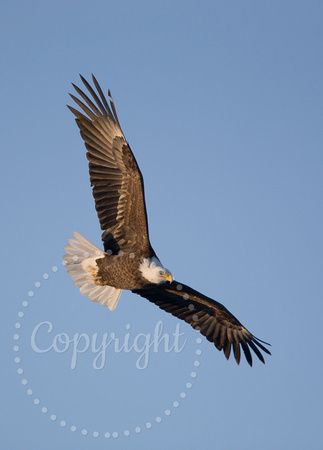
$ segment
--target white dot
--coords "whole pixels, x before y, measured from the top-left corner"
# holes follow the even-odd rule
[[[74,425],[70,427],[70,430],[73,432],[75,432],[77,429],[78,428]]]
[[[49,280],[49,274],[48,273],[44,273],[43,275],[43,279],[47,280],[48,278]]]
[[[130,431],[129,430],[125,430],[124,432],[124,436],[128,437],[130,435]]]
[[[184,399],[185,397],[186,399],[186,393],[182,392],[180,395],[180,397]]]
[[[94,431],[93,433],[93,437],[95,438],[99,437],[99,432],[98,431]]]
[[[192,383],[188,382],[187,381],[186,386],[188,389],[192,388]]]
[[[16,329],[20,329],[21,327],[21,323],[17,322],[16,324],[15,322],[15,327]]]
[[[162,420],[163,419],[159,416],[157,416],[155,420],[156,420],[157,423],[160,423]]]
[[[20,363],[21,360],[20,357],[16,357],[14,360],[15,363]]]
[[[198,315],[196,314],[194,314],[192,318],[194,320],[192,321],[197,321],[198,319]]]
[[[130,324],[127,324],[126,327],[127,330],[129,330],[131,326]]]
[[[195,367],[199,367],[200,366],[200,362],[196,360],[195,362],[194,360],[194,365]]]
[[[183,290],[182,289],[182,285],[181,284],[177,284],[176,289],[179,291]]]
[[[61,263],[64,267],[67,263],[65,260],[62,260]]]
[[[196,372],[192,371],[194,372],[191,372],[190,376],[191,374],[191,378],[196,378],[197,375]]]
[[[109,248],[106,252],[108,256],[111,256],[112,254],[112,250],[110,249]]]
[[[75,262],[78,260],[78,256],[74,255],[73,255],[72,259],[74,263]]]
[[[202,342],[202,340],[199,336],[197,339],[196,337],[196,342],[197,344],[201,344]]]
[[[178,401],[174,401],[173,404],[173,405],[176,409],[179,405],[179,402]]]
[[[188,307],[189,310],[193,310],[194,309],[194,305],[193,304],[189,304]],[[194,317],[194,316],[193,315],[193,317]]]
[[[18,334],[14,334],[13,339],[17,341],[18,339],[19,341],[19,335]]]
[[[22,385],[27,385],[27,383],[28,383],[26,379],[23,379],[21,382]]]
[[[35,405],[39,405],[40,403],[40,401],[37,397],[35,400],[34,398],[34,403]]]
[[[28,389],[27,391],[27,395],[29,395],[29,396],[33,394],[33,390],[32,389]]]
[[[119,435],[118,432],[113,432],[112,435],[113,438],[118,438]]]
[[[141,428],[140,427],[136,427],[135,430],[136,433],[140,433],[141,432]]]
[[[52,270],[55,274],[58,270],[58,267],[57,266],[53,266],[52,269]]]
[[[62,427],[65,427],[67,424],[65,420],[63,420],[60,422],[60,426]]]
[[[202,353],[203,352],[199,349],[198,348],[195,352],[196,355],[201,355]]]
[[[111,438],[109,437],[111,436],[109,432],[107,432],[103,435],[107,438]]]
[[[172,413],[171,412],[168,408],[166,411],[165,409],[165,415],[168,416]]]
[[[28,290],[28,295],[29,297],[33,297],[34,295],[34,293],[31,289],[29,292]]]
[[[123,256],[124,254],[124,253],[121,249],[118,253],[119,256]]]
[[[149,429],[152,427],[152,424],[149,422],[146,423],[146,428]]]
[[[131,259],[134,259],[135,255],[134,253],[130,253],[129,256]]]
[[[50,417],[50,418],[52,421],[56,421],[57,417],[55,414],[52,414]]]
[[[38,281],[39,282],[35,282],[35,286],[36,288],[40,288],[41,287],[41,283]]]
[[[13,348],[14,352],[18,352],[19,350],[19,346],[14,346]]]
[[[194,330],[197,332],[201,331],[200,330],[200,328],[201,327],[198,326],[194,327]],[[197,319],[196,318],[196,320],[197,320]]]
[[[84,429],[81,431],[82,435],[86,436],[88,433],[89,432],[85,429]]]
[[[83,252],[85,253],[83,254],[84,258],[87,258],[91,255],[87,252]]]
[[[24,313],[20,311],[21,312],[17,312],[19,313],[17,314],[19,318],[23,318],[24,317]]]
[[[183,296],[184,301],[185,300],[188,300],[189,299],[189,295],[185,293]]]
[[[23,301],[22,304],[23,307],[28,307],[29,304],[28,301]]]
[[[48,408],[46,407],[42,407],[41,412],[42,410],[42,413],[46,414],[48,412]]]
[[[24,372],[22,368],[19,368],[17,371],[17,373],[20,375],[24,373],[22,372]]]

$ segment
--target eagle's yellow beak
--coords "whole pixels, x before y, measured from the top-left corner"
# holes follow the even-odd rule
[[[166,280],[164,281],[169,281],[171,284],[173,280],[173,278],[172,274],[168,272],[169,273],[165,273],[162,277],[164,279]]]

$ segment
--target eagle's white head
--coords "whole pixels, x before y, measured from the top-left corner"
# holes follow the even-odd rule
[[[144,258],[141,263],[139,267],[140,272],[141,272],[143,277],[151,283],[158,284],[168,281],[172,283],[173,279],[172,275],[168,269],[164,268],[160,261],[155,257],[150,258]]]

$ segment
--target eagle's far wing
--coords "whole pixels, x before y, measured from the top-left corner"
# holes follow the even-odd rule
[[[92,75],[93,80],[97,93],[85,79],[81,76],[82,81],[89,92],[91,99],[80,89],[73,84],[75,89],[83,101],[70,94],[73,99],[86,115],[72,107],[68,106],[74,115],[86,148],[91,182],[95,204],[101,227],[104,231],[102,238],[105,244],[105,249],[116,253],[120,250],[131,250],[139,244],[142,249],[151,249],[149,241],[147,217],[144,194],[143,178],[134,156],[122,132],[111,95],[109,90],[110,106],[95,77]]]
[[[270,345],[252,335],[223,305],[174,280],[171,284],[168,283],[156,285],[151,284],[144,288],[132,291],[147,299],[161,308],[166,311],[190,324],[193,328],[199,331],[211,342],[213,342],[216,348],[223,351],[228,360],[232,348],[236,362],[239,364],[241,355],[240,348],[241,347],[250,366],[252,366],[252,356],[250,351],[250,347],[260,360],[264,363],[264,359],[259,349],[270,355],[270,353],[262,344]]]

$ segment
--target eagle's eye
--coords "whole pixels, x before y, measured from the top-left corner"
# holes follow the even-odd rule
[[[163,276],[165,272],[162,270],[160,270],[159,273],[160,276]]]

